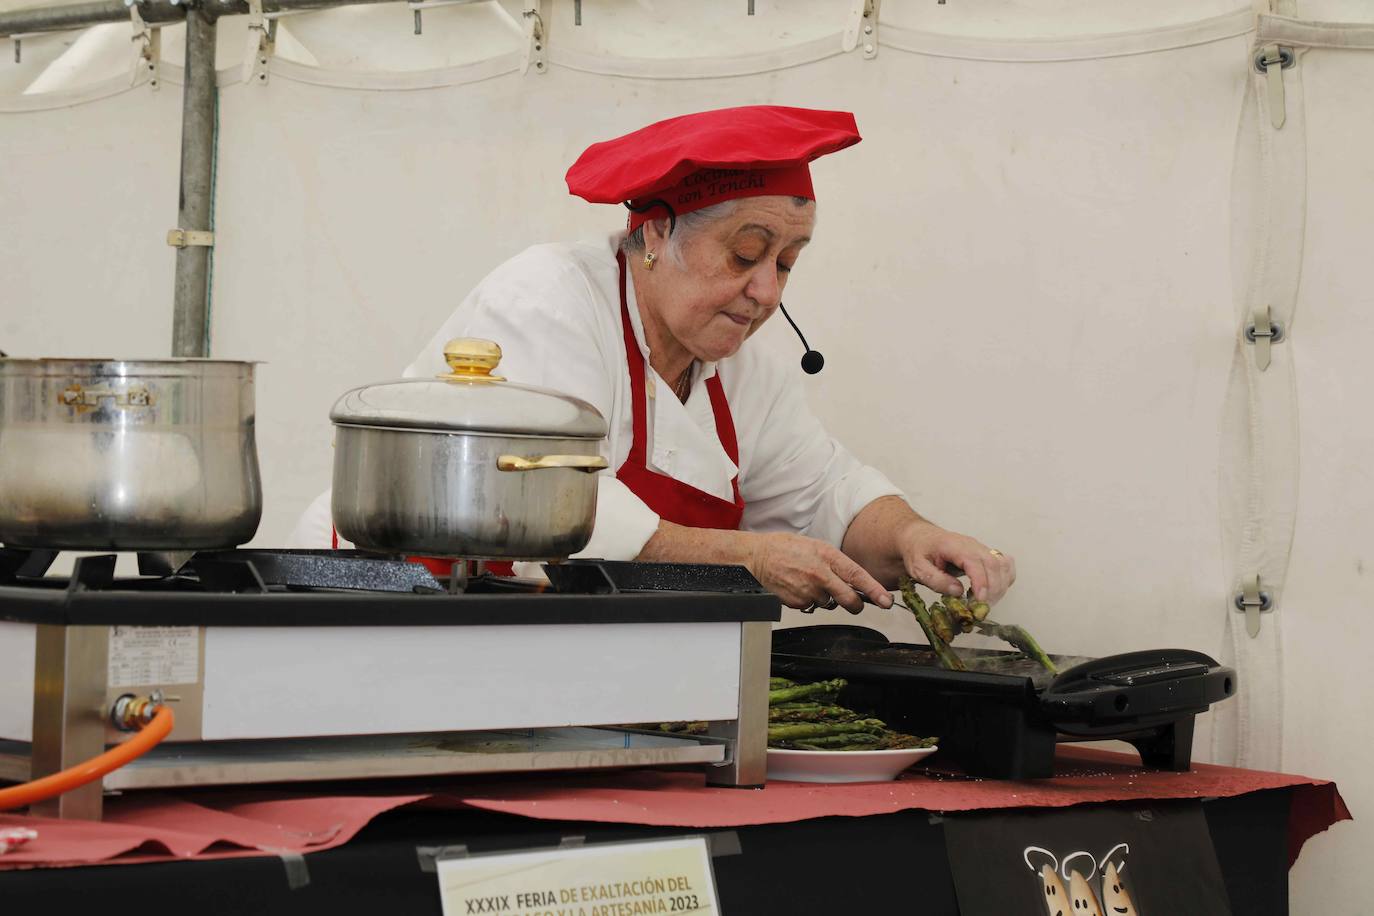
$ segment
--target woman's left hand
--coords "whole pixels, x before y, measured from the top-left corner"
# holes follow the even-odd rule
[[[1003,596],[1016,579],[1016,566],[1012,556],[987,546],[973,538],[944,529],[925,520],[920,520],[907,525],[896,537],[906,571],[917,582],[935,591],[948,595],[963,595],[965,589],[958,579],[947,571],[947,567],[958,567],[968,577],[975,599],[993,604]]]

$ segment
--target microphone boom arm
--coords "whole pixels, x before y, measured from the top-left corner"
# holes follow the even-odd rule
[[[824,365],[824,357],[820,352],[812,349],[798,326],[787,311],[783,304],[779,301],[779,309],[802,343],[805,351],[801,360],[801,366],[804,372],[811,375],[819,373]]]

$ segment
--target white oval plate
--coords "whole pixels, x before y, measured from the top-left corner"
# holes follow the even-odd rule
[[[939,747],[909,749],[860,751],[822,751],[767,749],[767,778],[771,780],[827,783],[840,783],[886,781],[892,780],[918,760],[935,752]]]

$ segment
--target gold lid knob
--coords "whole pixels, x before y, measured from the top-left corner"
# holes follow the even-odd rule
[[[493,374],[493,370],[498,366],[502,356],[502,351],[499,345],[491,341],[475,338],[456,338],[449,341],[444,348],[444,357],[450,369],[449,373],[438,377],[443,379],[478,381],[505,381],[501,376]]]

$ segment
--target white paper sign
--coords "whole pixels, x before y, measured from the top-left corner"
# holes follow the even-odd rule
[[[593,844],[577,847],[483,855],[439,860],[437,868],[444,916],[640,916],[644,914],[719,914],[710,854],[703,836],[640,842]]]

